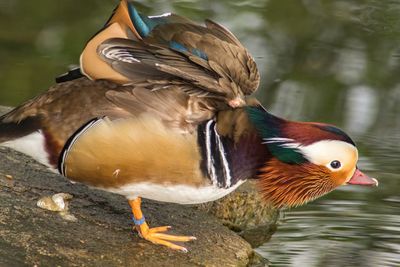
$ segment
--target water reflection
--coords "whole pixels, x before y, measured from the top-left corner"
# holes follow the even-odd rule
[[[276,266],[394,266],[398,266],[400,262],[400,228],[398,224],[400,217],[398,213],[400,202],[381,203],[387,207],[382,210],[382,206],[378,205],[371,206],[367,201],[363,200],[359,193],[349,190],[336,195],[340,200],[334,196],[310,205],[305,209],[298,209],[287,212],[277,232],[268,243],[258,249],[266,257]],[[354,195],[361,200],[354,201]]]
[[[346,42],[344,47],[338,51],[338,57],[336,62],[333,68],[333,73],[335,73],[336,79],[341,82],[349,85],[359,83],[362,79],[364,75],[367,68],[367,57],[364,43],[359,40],[355,39],[350,39],[346,41]]]
[[[400,230],[398,224],[400,220],[400,164],[400,0],[315,0],[193,1],[189,0],[171,1],[141,0],[138,4],[142,10],[150,14],[159,14],[170,11],[185,15],[197,21],[210,18],[222,23],[234,32],[250,50],[258,63],[263,80],[257,96],[273,113],[293,120],[322,121],[336,124],[348,131],[357,142],[361,156],[359,167],[380,179],[379,189],[368,189],[356,187],[345,187],[306,206],[286,211],[276,235],[258,250],[276,266],[400,266]],[[37,94],[50,86],[55,76],[66,71],[67,66],[78,62],[79,55],[86,41],[104,22],[117,1],[86,0],[78,5],[73,1],[60,1],[42,0],[40,5],[33,1],[11,0],[0,0],[0,25],[8,25],[0,28],[0,104],[15,105]]]
[[[345,119],[344,126],[347,130],[352,136],[356,137],[360,135],[365,134],[372,128],[377,118],[378,112],[379,99],[378,90],[374,90],[374,89],[367,86],[359,85],[349,88],[346,98],[346,103],[344,113]]]

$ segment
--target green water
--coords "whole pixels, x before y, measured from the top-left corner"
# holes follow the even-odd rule
[[[171,11],[199,21],[207,17],[215,20],[230,28],[249,49],[256,59],[263,79],[257,96],[274,114],[291,119],[334,123],[346,130],[357,142],[361,156],[359,167],[380,180],[380,187],[374,188],[344,187],[314,202],[302,207],[285,211],[277,231],[270,241],[257,250],[272,262],[272,266],[400,266],[400,34],[400,1],[368,0],[361,1],[307,0],[233,1],[193,1],[185,0],[172,3],[165,1],[139,1],[139,9],[150,14],[159,14]],[[68,66],[77,64],[80,52],[88,38],[97,31],[107,18],[117,1],[91,0],[80,1],[42,0],[37,1],[15,0],[0,0],[0,101],[1,105],[15,105],[47,89],[53,82],[55,76],[66,71]]]

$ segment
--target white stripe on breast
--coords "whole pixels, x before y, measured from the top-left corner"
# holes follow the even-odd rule
[[[225,150],[219,135],[216,128],[216,123],[214,126],[214,131],[216,135],[216,139],[217,141],[220,154],[220,155],[222,159],[225,176],[225,187],[229,188],[231,185],[231,173],[228,161],[226,157]]]
[[[197,204],[216,200],[228,194],[233,191],[245,181],[238,181],[236,184],[229,188],[220,188],[216,185],[211,185],[196,187],[185,185],[162,185],[145,182],[125,185],[119,188],[110,189],[108,188],[103,190],[126,196],[129,199],[134,199],[137,197],[141,197],[158,201],[182,204]]]
[[[213,157],[211,149],[211,125],[213,122],[213,120],[211,120],[207,122],[206,127],[206,135],[205,133],[206,142],[207,162],[207,164],[208,172],[211,178],[213,184],[217,184],[218,183],[217,180]]]

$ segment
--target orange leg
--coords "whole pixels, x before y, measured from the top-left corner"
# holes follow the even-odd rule
[[[164,226],[160,227],[150,228],[146,222],[141,210],[141,199],[142,198],[138,197],[133,200],[129,200],[129,205],[131,206],[134,219],[135,227],[141,237],[153,243],[163,245],[176,250],[180,250],[184,252],[188,252],[186,248],[175,244],[168,241],[186,242],[191,240],[195,240],[196,238],[192,236],[177,236],[161,233],[166,231],[172,227],[170,226]]]

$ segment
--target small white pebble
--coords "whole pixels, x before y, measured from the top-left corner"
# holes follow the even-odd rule
[[[54,211],[64,211],[68,210],[68,205],[66,201],[72,199],[73,195],[66,193],[57,193],[59,194],[55,194],[52,196],[45,196],[38,200],[37,205],[39,207],[47,210]]]
[[[65,220],[67,221],[76,222],[77,218],[72,214],[71,215],[68,211],[68,200],[72,199],[74,197],[70,194],[66,193],[58,193],[51,196],[47,196],[43,197],[37,201],[37,206],[43,209],[59,212],[60,216]]]

